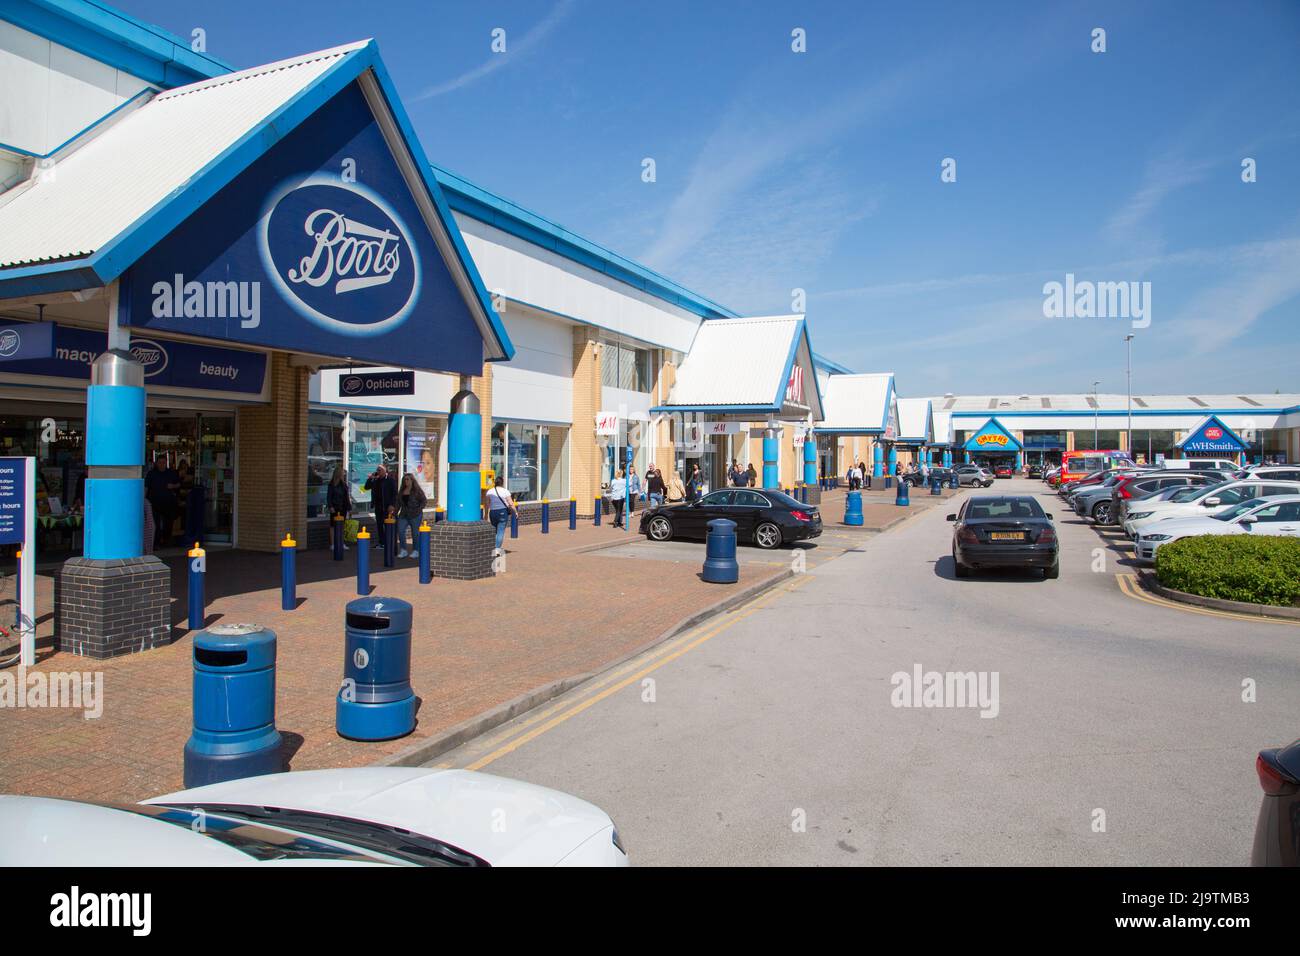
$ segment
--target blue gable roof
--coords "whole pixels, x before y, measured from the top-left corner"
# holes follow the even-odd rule
[[[1248,445],[1215,415],[1211,415],[1206,418],[1182,440],[1176,444],[1184,453],[1201,454],[1235,454],[1248,450]]]
[[[997,418],[993,417],[973,435],[967,440],[963,447],[966,451],[1001,452],[1023,452],[1023,446],[1014,436]]]

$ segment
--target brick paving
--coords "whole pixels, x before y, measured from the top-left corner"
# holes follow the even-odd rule
[[[743,588],[781,573],[772,565],[742,566],[738,585],[709,585],[698,579],[699,568],[686,565],[656,567],[652,589],[642,562],[603,558],[600,552],[574,553],[573,548],[632,536],[603,525],[582,524],[572,533],[563,519],[544,537],[536,526],[521,528],[518,540],[507,539],[507,570],[500,578],[472,581],[438,580],[420,586],[414,560],[384,570],[379,552],[372,551],[372,594],[403,598],[415,606],[411,681],[422,703],[413,735],[385,743],[362,743],[340,739],[334,731],[334,702],[343,667],[343,607],[355,596],[354,551],[339,565],[324,550],[298,553],[298,609],[280,610],[279,555],[248,552],[208,552],[208,623],[250,621],[270,627],[278,634],[277,726],[285,738],[292,770],[369,764],[549,682],[602,667],[655,638],[683,618]],[[103,672],[104,715],[92,720],[71,709],[0,709],[0,792],[128,801],[182,787],[182,750],[190,731],[191,642],[187,631],[183,558],[172,557],[172,616],[177,640],[167,646],[102,662],[52,650],[52,577],[47,573],[38,576],[38,672]],[[0,596],[0,615],[12,615],[12,592]]]

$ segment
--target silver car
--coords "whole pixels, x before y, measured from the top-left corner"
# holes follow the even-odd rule
[[[980,466],[972,464],[964,464],[956,468],[959,485],[965,486],[989,488],[993,484],[994,478],[990,472]]]

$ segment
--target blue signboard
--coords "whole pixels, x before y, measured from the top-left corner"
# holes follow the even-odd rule
[[[51,357],[53,351],[54,323],[44,322],[40,323],[25,323],[0,326],[0,362],[10,362]]]
[[[1185,453],[1210,454],[1230,454],[1235,455],[1248,449],[1247,445],[1216,416],[1209,416],[1205,421],[1182,441],[1177,444]]]
[[[256,352],[133,336],[129,348],[134,358],[144,367],[146,386],[155,386],[253,394],[261,394],[266,371],[266,354]],[[91,365],[107,347],[107,334],[103,332],[57,325],[54,331],[51,357],[10,362],[4,365],[5,372],[89,381]],[[17,328],[37,328],[32,325]]]
[[[383,372],[357,372],[339,376],[339,395],[346,397],[371,396],[415,395],[414,371],[385,371]]]
[[[964,444],[964,448],[969,451],[977,451],[989,453],[1015,453],[1023,450],[1021,443],[996,418],[992,418]]]
[[[0,545],[23,544],[25,530],[26,458],[5,457],[0,459]]]
[[[466,374],[482,374],[483,337],[359,87],[353,83],[324,105],[138,260],[125,276],[130,323],[137,327],[316,354]]]

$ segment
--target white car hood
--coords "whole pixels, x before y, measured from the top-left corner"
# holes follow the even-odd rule
[[[220,783],[143,800],[149,804],[220,804],[267,806],[338,815],[401,827],[451,844],[487,860],[492,865],[554,866],[600,831],[613,829],[610,817],[594,805],[564,793],[518,781],[470,771],[396,767],[364,768],[276,773]]]
[[[1210,534],[1241,531],[1240,526],[1216,520],[1212,517],[1184,516],[1171,517],[1164,520],[1156,520],[1158,516],[1153,515],[1150,523],[1143,521],[1140,534],[1168,534],[1187,535],[1201,533]]]

